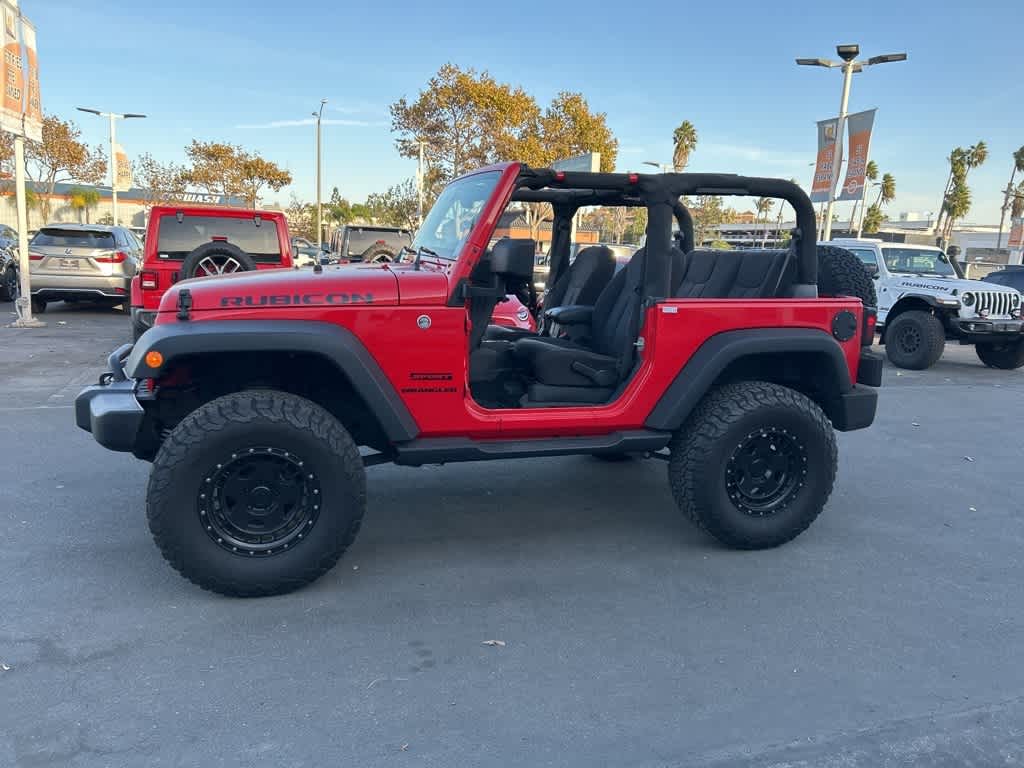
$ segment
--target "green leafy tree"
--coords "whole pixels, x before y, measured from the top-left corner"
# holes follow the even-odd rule
[[[146,207],[160,205],[172,205],[181,201],[187,189],[186,170],[182,165],[171,162],[164,163],[157,160],[150,153],[142,153],[134,164],[134,174],[144,191]]]
[[[673,131],[673,170],[678,173],[684,170],[692,153],[698,144],[698,135],[695,127],[689,120],[685,120]]]
[[[52,198],[56,184],[63,182],[75,182],[94,184],[102,180],[107,170],[107,159],[101,146],[90,147],[81,140],[81,131],[74,122],[62,120],[52,115],[46,115],[43,122],[42,142],[25,142],[26,174],[28,178],[40,185],[42,193],[39,207],[45,220],[49,220]]]
[[[878,232],[882,224],[886,218],[877,202],[869,206],[865,214],[862,227],[865,234],[873,234]]]
[[[774,199],[767,197],[760,197],[755,200],[755,205],[757,216],[755,220],[755,224],[761,222],[763,227],[762,248],[765,246],[767,238],[767,228],[768,218],[775,203]]]
[[[725,211],[722,198],[714,195],[698,195],[691,202],[689,207],[694,223],[694,231],[695,245],[699,248],[707,239],[713,239],[718,236],[720,227],[725,221]]]
[[[240,158],[239,169],[239,178],[248,206],[253,209],[257,208],[262,188],[267,187],[277,192],[292,182],[292,174],[274,163],[263,158],[256,154],[246,154]]]
[[[970,208],[970,191],[967,187],[967,179],[969,172],[983,164],[989,155],[985,141],[980,141],[968,148],[957,147],[949,155],[950,171],[936,227],[948,239],[956,221],[966,215]]]
[[[74,187],[69,194],[69,203],[71,208],[79,212],[80,223],[89,223],[89,210],[99,203],[100,197],[99,191],[91,187]]]
[[[539,119],[539,110],[534,99],[521,88],[498,82],[488,73],[459,67],[450,63],[441,67],[413,102],[403,97],[390,106],[393,132],[397,134],[396,145],[401,156],[414,158],[419,156],[421,141],[427,168],[424,185],[437,190],[451,179],[465,172],[495,161],[504,155],[508,148],[526,136]]]
[[[626,230],[626,236],[630,242],[637,243],[643,238],[646,233],[648,220],[648,213],[646,208],[642,207],[632,208],[631,220]]]
[[[731,250],[732,246],[727,242],[720,239],[715,239],[710,244],[710,248],[718,250]]]
[[[877,165],[874,160],[869,160],[865,169],[865,183],[862,198],[855,200],[851,212],[849,228],[852,232],[855,224],[858,207],[862,202],[866,196],[867,189],[870,185],[869,182],[874,182],[878,179],[879,170]]]
[[[390,187],[384,192],[368,196],[366,206],[372,213],[373,219],[377,222],[384,225],[415,229],[417,221],[418,195],[414,179],[409,179],[401,183]]]

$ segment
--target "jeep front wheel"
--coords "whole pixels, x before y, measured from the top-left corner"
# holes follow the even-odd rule
[[[287,393],[263,390],[232,393],[205,404],[183,419],[165,440],[155,458],[148,487],[147,512],[150,529],[165,558],[181,574],[203,588],[226,595],[250,597],[285,593],[310,583],[331,569],[355,538],[365,511],[365,474],[358,448],[344,427],[327,411],[306,399]]]
[[[978,358],[988,367],[1006,370],[1014,370],[1024,366],[1024,338],[1017,341],[994,344],[976,344],[975,349]]]
[[[887,323],[884,337],[887,357],[897,367],[914,370],[926,370],[937,362],[943,353],[945,342],[945,331],[941,320],[928,312],[920,310],[911,310],[898,315],[891,323]]]
[[[708,394],[670,442],[669,478],[673,496],[680,509],[723,544],[737,549],[760,549],[778,546],[795,538],[816,519],[830,496],[836,471],[837,449],[833,428],[822,410],[803,394],[779,385],[755,380],[724,385]]]

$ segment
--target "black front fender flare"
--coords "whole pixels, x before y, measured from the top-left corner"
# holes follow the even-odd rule
[[[669,431],[678,429],[728,366],[741,358],[769,354],[822,354],[839,385],[839,391],[833,394],[838,397],[850,391],[852,387],[848,366],[842,348],[831,336],[823,331],[805,328],[778,329],[751,329],[730,331],[714,335],[701,345],[677,375],[645,420],[645,426],[651,429]]]
[[[180,322],[158,325],[147,331],[131,351],[124,366],[126,374],[133,378],[156,378],[178,358],[195,355],[225,353],[293,352],[317,354],[332,362],[348,379],[378,420],[390,441],[397,442],[413,440],[419,432],[416,422],[376,361],[355,335],[345,328],[324,322],[285,320],[212,320],[197,322]],[[152,350],[162,355],[162,364],[155,368],[147,364],[146,357]]]

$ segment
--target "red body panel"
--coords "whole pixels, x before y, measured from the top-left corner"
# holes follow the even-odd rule
[[[218,307],[203,312],[195,320],[306,320],[326,322],[350,329],[364,344],[406,404],[424,437],[451,436],[483,437],[536,437],[599,434],[617,430],[642,428],[648,415],[696,350],[713,335],[733,330],[757,328],[811,328],[830,335],[833,318],[842,309],[856,313],[859,322],[862,308],[856,299],[672,300],[648,309],[641,334],[645,342],[641,366],[621,396],[611,404],[553,408],[487,410],[477,405],[469,395],[467,376],[468,316],[465,308],[422,303],[394,305],[377,304],[346,306],[311,305],[220,308],[217,297],[230,281],[216,280],[203,302]],[[451,373],[451,385],[425,392],[417,373]],[[852,379],[856,380],[860,343],[856,337],[842,344]],[[169,295],[157,323],[174,321],[174,304]],[[431,321],[428,329],[419,328],[418,318],[425,313]],[[266,275],[267,279],[284,277],[279,273]],[[299,279],[308,273],[294,273]],[[238,280],[256,278],[251,274]],[[745,311],[736,312],[740,303]]]
[[[133,281],[132,306],[154,311],[160,306],[163,295],[177,281],[181,266],[181,261],[160,260],[158,256],[158,238],[160,217],[166,215],[175,215],[179,212],[186,216],[213,216],[231,218],[250,218],[257,214],[264,220],[275,222],[282,258],[280,264],[257,264],[259,271],[293,266],[291,239],[285,214],[277,211],[255,211],[248,209],[195,206],[154,206],[151,210],[145,241],[142,270],[157,275],[157,287],[152,289],[139,289],[139,296],[137,300]]]

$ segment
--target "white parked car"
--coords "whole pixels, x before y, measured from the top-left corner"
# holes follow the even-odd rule
[[[940,358],[947,340],[974,346],[979,359],[988,366],[1003,369],[1015,369],[1024,366],[1024,324],[1021,319],[1023,297],[1016,289],[988,282],[964,279],[957,265],[935,246],[885,242],[877,239],[835,239],[827,243],[848,250],[859,257],[875,280],[878,299],[877,325],[889,360],[898,367],[921,370],[929,368]]]

